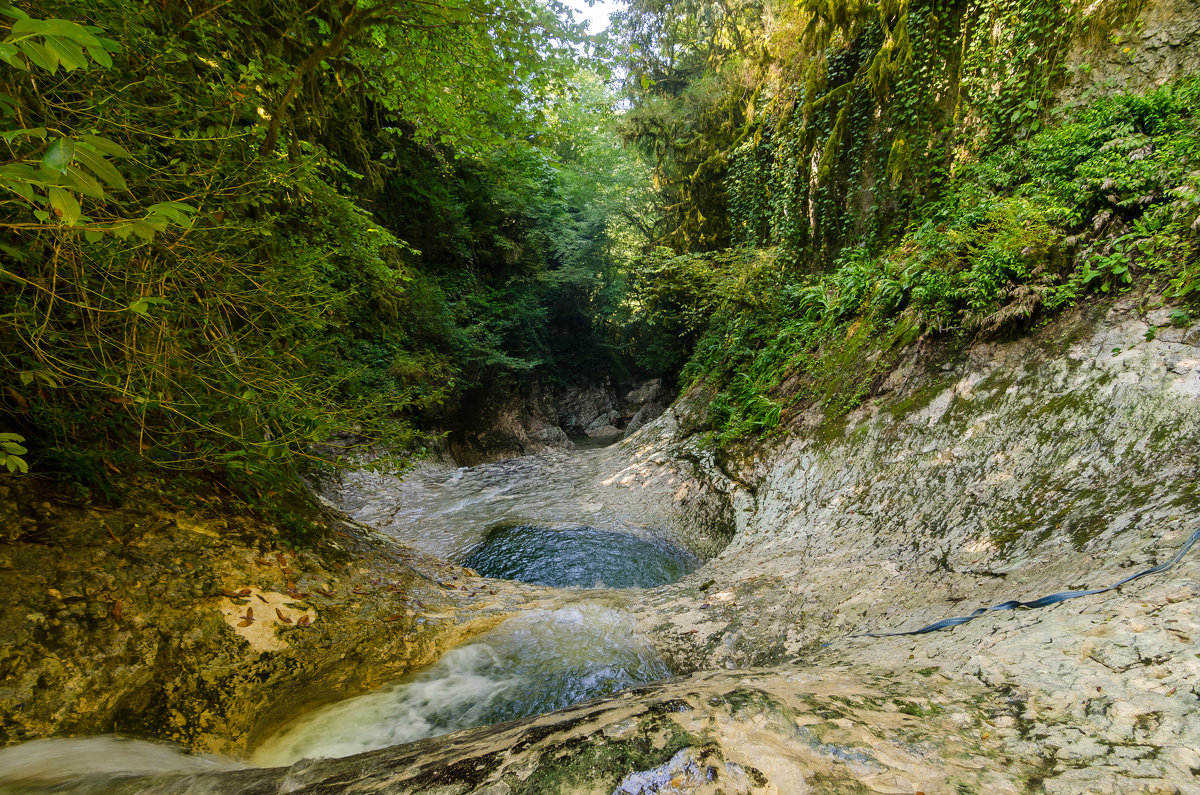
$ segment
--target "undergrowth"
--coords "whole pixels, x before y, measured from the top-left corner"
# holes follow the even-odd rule
[[[708,414],[719,444],[778,428],[792,406],[819,404],[829,416],[840,416],[859,404],[899,349],[926,333],[958,334],[967,337],[993,336],[1023,329],[1093,295],[1123,291],[1139,279],[1168,300],[1193,301],[1200,297],[1200,258],[1196,243],[1200,212],[1200,80],[1192,76],[1148,94],[1108,97],[1085,107],[1063,109],[1035,135],[1008,143],[953,173],[941,195],[918,210],[913,221],[891,245],[845,248],[829,271],[792,278],[777,249],[746,249],[673,258],[661,251],[644,264],[660,282],[647,297],[648,310],[681,335],[694,334],[698,340],[680,379],[686,386],[702,380],[718,390]]]

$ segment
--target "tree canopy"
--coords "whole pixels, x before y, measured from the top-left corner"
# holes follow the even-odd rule
[[[1188,301],[1200,294],[1194,230],[1199,210],[1194,77],[1143,96],[1113,96],[1065,107],[1058,100],[1075,53],[1092,41],[1119,40],[1139,9],[1123,0],[974,0],[950,4],[917,0],[628,0],[607,34],[589,38],[560,0],[38,0],[0,0],[0,466],[61,476],[85,494],[108,494],[126,477],[210,478],[262,503],[282,503],[304,474],[339,464],[344,438],[407,458],[479,394],[531,385],[659,376],[676,385],[703,384],[715,395],[708,418],[719,439],[770,431],[805,404],[843,412],[863,400],[895,351],[922,334],[1007,334],[1064,307],[1146,277],[1160,294]]]

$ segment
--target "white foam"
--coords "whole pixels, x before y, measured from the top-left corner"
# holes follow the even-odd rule
[[[87,780],[104,780],[114,776],[153,775],[172,773],[191,774],[245,768],[243,763],[208,755],[190,755],[173,745],[120,738],[110,735],[82,738],[34,740],[0,750],[0,793],[21,793],[46,789],[65,784],[79,784]]]

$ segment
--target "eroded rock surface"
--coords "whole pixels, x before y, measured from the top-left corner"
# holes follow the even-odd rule
[[[470,572],[400,546],[366,528],[331,518],[326,537],[299,551],[279,544],[279,531],[251,515],[216,506],[211,510],[147,502],[115,510],[79,506],[16,484],[0,486],[0,525],[6,529],[0,552],[0,717],[4,745],[40,737],[113,732],[172,740],[190,747],[236,755],[301,711],[372,688],[426,663],[537,598],[536,591],[516,584],[482,580]]]
[[[855,633],[907,630],[1012,599],[1028,600],[1062,590],[1101,587],[1171,558],[1200,522],[1196,477],[1200,458],[1200,328],[1169,328],[1166,309],[1140,314],[1130,298],[1098,318],[1078,315],[1014,343],[981,345],[926,371],[911,365],[895,372],[877,400],[839,423],[824,423],[812,415],[780,445],[768,445],[739,463],[735,540],[702,571],[645,597],[646,624],[676,665],[693,669],[787,663],[811,670],[844,665],[863,672],[910,667],[976,680],[1013,700],[1014,714],[995,727],[1015,756],[1043,766],[1037,780],[1048,792],[1193,791],[1200,762],[1200,665],[1194,641],[1200,632],[1200,554],[1193,554],[1168,573],[1136,581],[1116,591],[1033,611],[994,613],[949,631],[911,637],[851,638]]]
[[[513,795],[559,793],[623,793],[784,794],[841,792],[1016,793],[1036,772],[1038,764],[1012,756],[987,722],[1008,716],[1012,709],[1002,696],[975,683],[944,681],[930,694],[927,677],[893,673],[869,675],[828,670],[715,672],[634,689],[617,696],[530,719],[468,731],[341,759],[300,762],[289,768],[174,777],[105,784],[107,792],[141,792],[154,785],[171,792],[219,792],[242,795],[291,792],[363,792]]]

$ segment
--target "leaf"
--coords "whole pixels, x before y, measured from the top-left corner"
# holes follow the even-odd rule
[[[12,181],[6,186],[31,203],[35,203],[35,194],[33,190],[33,186],[26,182]]]
[[[49,27],[48,23],[44,20],[33,18],[26,15],[16,20],[11,27],[10,35],[15,37],[20,36],[44,35],[48,31]]]
[[[64,174],[66,173],[66,167],[74,158],[76,150],[73,142],[67,138],[59,138],[49,146],[42,160],[42,167]]]
[[[65,225],[73,226],[78,220],[81,213],[80,205],[74,195],[60,187],[49,187],[48,192],[51,207],[55,210]]]
[[[69,72],[78,69],[85,69],[90,65],[80,46],[66,38],[54,36],[47,36],[44,45],[48,51],[58,58],[65,71]]]
[[[150,206],[148,211],[150,215],[157,215],[186,228],[190,228],[192,224],[192,219],[197,210],[188,204],[177,202],[164,202]],[[148,216],[147,223],[151,222]]]
[[[11,163],[0,167],[0,178],[6,178],[10,181],[32,185],[45,186],[56,185],[60,184],[60,176],[58,172],[40,168],[36,169],[26,163]]]
[[[78,136],[79,141],[87,144],[96,151],[111,157],[131,157],[130,153],[122,147],[109,139],[98,136],[87,134]]]
[[[306,627],[310,625],[310,619],[309,615],[305,614],[297,618],[296,625],[300,627]]]
[[[96,62],[106,68],[110,68],[113,62],[107,51],[102,47],[88,47],[87,52]]]
[[[242,628],[251,626],[255,621],[252,619],[244,619],[238,623],[237,626]]]
[[[10,143],[19,136],[23,137],[44,139],[47,135],[47,129],[43,126],[38,128],[32,128],[9,130],[0,132],[0,138]]]
[[[82,45],[93,47],[102,47],[101,40],[91,33],[84,27],[76,23],[60,19],[50,19],[44,21],[45,33],[50,36],[65,38]]]
[[[63,180],[63,186],[73,188],[83,195],[102,200],[106,197],[103,188],[98,181],[78,167],[73,165],[67,165],[67,179]]]
[[[156,231],[154,227],[145,220],[139,220],[134,222],[128,227],[133,233],[143,240],[148,241],[152,240]]]
[[[21,50],[34,65],[47,71],[52,74],[56,73],[58,66],[58,60],[56,56],[40,44],[30,41],[22,41],[18,45]]]
[[[101,241],[104,237],[103,232],[98,230],[84,230],[84,239],[89,243],[96,243]]]
[[[107,184],[120,191],[127,187],[125,180],[121,173],[99,153],[92,151],[85,147],[81,146],[74,149],[75,159]]]
[[[275,608],[276,615],[279,620],[284,623],[289,624],[293,623],[291,618],[284,614],[279,608]]]

